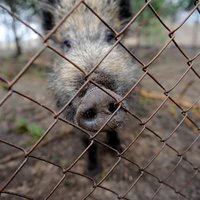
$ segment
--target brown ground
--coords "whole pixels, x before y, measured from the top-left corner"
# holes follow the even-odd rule
[[[119,199],[115,193],[122,197],[130,189],[124,199],[135,200],[144,200],[151,199],[160,186],[160,189],[154,199],[159,200],[183,200],[187,199],[196,200],[200,200],[200,170],[195,168],[200,166],[200,142],[198,139],[189,150],[188,147],[197,137],[199,133],[194,125],[187,120],[183,121],[180,126],[167,141],[167,144],[160,141],[159,136],[163,139],[167,138],[182,120],[183,116],[180,109],[173,104],[170,100],[167,100],[163,107],[146,125],[158,135],[158,137],[150,131],[146,129],[124,155],[132,162],[122,159],[109,176],[94,191],[86,200],[115,200]],[[6,182],[20,165],[24,161],[24,157],[20,150],[1,142],[3,140],[23,148],[27,151],[34,145],[38,138],[30,134],[29,130],[21,131],[17,121],[26,119],[29,123],[36,124],[45,131],[54,120],[52,114],[48,111],[40,106],[16,94],[13,94],[0,108],[0,188],[4,186]],[[62,170],[54,165],[31,157],[29,157],[28,161],[12,181],[3,192],[11,192],[23,195],[36,200],[46,199],[49,194],[63,176]],[[38,146],[30,155],[47,160],[66,169],[74,162],[84,149],[79,139],[79,135],[68,125],[63,122],[58,122],[44,139],[41,146]],[[150,66],[149,71],[168,91],[187,69],[186,60],[175,48],[166,51],[159,57],[157,61]],[[36,69],[31,69],[18,81],[14,88],[45,105],[49,106],[54,109],[52,98],[47,89],[46,75],[39,65],[31,67]],[[67,173],[65,178],[58,188],[49,199],[58,200],[81,200],[89,192],[93,190],[93,184],[91,180],[83,176],[78,175],[74,173]],[[186,76],[174,90],[169,95],[173,98],[177,98],[189,102],[195,102],[199,96],[200,92],[199,85],[199,79],[193,72],[189,72]],[[147,120],[154,111],[163,102],[159,100],[154,100],[140,96],[139,105],[136,106],[136,113],[143,121]],[[100,144],[100,159],[102,163],[102,172],[95,179],[98,183],[117,161],[119,158],[107,148]],[[17,74],[23,64],[23,60],[19,62],[2,59],[0,65],[0,72],[5,77],[10,80]],[[135,118],[132,124],[121,136],[124,149],[130,144],[143,128]],[[150,78],[146,75],[141,84],[143,89],[151,92],[155,92],[162,96],[163,90]],[[134,53],[147,63],[158,51],[149,49],[141,50],[137,49]],[[71,171],[85,174],[86,157],[84,155],[73,167]],[[187,113],[195,123],[199,126],[199,110],[192,110]],[[16,200],[24,198],[2,193],[1,200]],[[0,82],[0,102],[7,92]],[[199,51],[197,50],[184,49],[191,58]],[[195,70],[199,73],[200,69],[199,63],[200,57],[194,63]],[[184,155],[186,159],[179,162],[181,157],[177,155],[179,153]],[[145,169],[145,172],[140,172],[138,167],[134,163]],[[167,180],[166,178],[173,169],[173,173]],[[166,183],[165,184],[159,183],[158,178]],[[179,196],[179,191],[187,197]],[[141,174],[140,180],[136,181],[140,174]],[[156,154],[158,156],[152,161]],[[110,189],[116,193],[108,191]],[[109,188],[106,190],[101,187]],[[175,149],[170,148],[169,145]]]

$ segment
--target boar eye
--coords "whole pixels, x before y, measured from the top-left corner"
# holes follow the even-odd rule
[[[71,41],[69,40],[65,40],[63,43],[63,47],[65,51],[68,51],[72,46]]]
[[[114,32],[110,31],[106,33],[106,42],[111,43],[115,40],[115,36]]]

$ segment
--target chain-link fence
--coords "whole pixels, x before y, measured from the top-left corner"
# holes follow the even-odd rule
[[[117,32],[104,21],[85,1],[81,0],[62,18],[47,35],[42,35],[36,30],[2,5],[0,7],[10,15],[35,33],[41,40],[41,47],[23,67],[20,71],[13,75],[11,81],[0,75],[1,88],[3,92],[1,93],[0,108],[4,109],[9,103],[13,105],[5,114],[11,118],[1,119],[2,129],[0,135],[0,147],[1,151],[0,158],[0,199],[108,199],[183,199],[200,200],[200,167],[199,156],[200,148],[199,139],[200,135],[199,120],[200,116],[199,93],[199,58],[200,52],[187,53],[176,41],[176,32],[181,29],[194,12],[200,13],[200,1],[194,1],[194,7],[178,27],[171,29],[159,15],[151,4],[151,0],[147,1],[141,9],[132,18],[121,31]],[[90,83],[94,85],[113,97],[110,93],[89,77],[97,69],[102,61],[112,52],[117,44],[124,48],[137,62],[142,72],[138,80],[118,102],[118,107],[100,129],[93,135],[61,115],[70,104],[82,91],[84,87]],[[85,6],[115,34],[116,41],[99,63],[89,73],[61,53],[49,40],[75,10],[81,5]],[[44,103],[47,99],[29,96],[34,89],[38,93],[41,82],[32,89],[29,85],[34,85],[34,79],[23,82],[23,79],[34,66],[34,64],[46,50],[49,50],[72,64],[76,69],[84,74],[85,80],[83,84],[60,111]],[[146,63],[132,52],[122,41],[122,36],[146,9],[150,10],[159,21],[160,25],[165,29],[168,35],[168,40],[150,61]],[[122,152],[117,151],[99,138],[103,129],[120,109],[124,110],[135,123],[120,137],[124,140]],[[8,131],[12,123],[20,129],[25,129],[30,132],[39,127],[32,128],[24,122],[13,122],[12,120],[17,108],[21,109],[26,104],[25,112],[32,116],[40,116],[36,123],[47,118],[45,130],[35,140],[24,145],[21,141],[26,140],[26,136],[18,134],[16,141],[12,139],[12,134],[3,130],[6,125]],[[181,62],[186,66],[180,70],[177,78],[170,87],[166,87],[165,76],[159,77],[154,74],[150,67],[168,50],[175,54],[180,54]],[[102,170],[97,177],[90,177],[85,172],[86,166],[85,162],[88,150],[95,143],[100,147],[99,158],[102,163]],[[122,103],[131,93],[136,91],[140,97],[137,101],[138,112],[133,112],[124,107]],[[176,89],[182,84],[188,75],[197,81],[197,86],[193,88],[188,83],[181,91]],[[156,93],[144,91],[139,85],[144,85],[146,79],[148,85],[151,81],[152,88],[158,88]],[[83,135],[89,138],[89,145],[84,148],[78,138]],[[184,94],[192,89],[191,97],[188,101],[183,98]],[[20,81],[28,88],[25,93],[18,85]],[[162,62],[158,64],[163,73],[171,72],[169,68],[163,71]],[[140,114],[146,109],[150,113],[147,117]],[[31,107],[37,108],[38,112],[28,109]],[[73,126],[75,131],[69,130],[68,125]],[[64,134],[58,134],[61,128]],[[173,44],[176,48],[168,49]],[[53,154],[56,150],[59,154]],[[77,129],[81,131],[75,133]]]

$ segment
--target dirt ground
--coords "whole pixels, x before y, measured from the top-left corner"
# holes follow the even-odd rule
[[[115,152],[100,144],[99,154],[102,167],[102,172],[94,178],[98,187],[94,187],[94,181],[82,175],[86,173],[86,154],[64,175],[62,170],[70,167],[84,149],[80,141],[80,135],[72,127],[61,121],[56,124],[38,146],[32,151],[31,156],[26,160],[22,151],[2,141],[8,142],[29,151],[42,135],[55,120],[50,112],[40,105],[45,105],[55,110],[52,96],[48,89],[46,71],[42,65],[36,64],[15,84],[14,89],[38,101],[39,105],[17,94],[13,93],[0,107],[0,188],[3,188],[14,172],[19,168],[23,161],[26,162],[19,172],[3,191],[0,196],[1,200],[15,200],[26,199],[15,194],[25,196],[29,199],[40,200],[44,199],[59,200],[80,200],[90,193],[86,200],[115,200],[119,199],[138,200],[146,200],[150,199],[161,200],[200,200],[200,152],[199,129],[194,124],[187,120],[176,105],[168,99],[155,116],[150,117],[153,113],[163,102],[165,98],[163,89],[147,75],[141,82],[142,89],[155,95],[151,96],[139,95],[139,102],[136,106],[135,113],[146,123],[146,128],[134,117],[129,125],[120,136],[124,150],[134,140],[134,144],[128,149],[124,155],[127,159],[120,159]],[[187,61],[176,48],[168,48],[149,68],[149,72],[165,87],[166,91],[170,90],[188,68]],[[200,80],[194,72],[190,71],[170,93],[170,97],[180,101],[184,110],[199,98],[200,92],[199,86]],[[22,59],[17,61],[4,58],[0,60],[0,72],[1,76],[11,81],[26,62]],[[157,53],[158,49],[153,50],[148,49],[134,49],[133,52],[147,64]],[[200,113],[198,108],[187,112],[188,116],[200,127]],[[0,103],[7,93],[4,84],[0,81]],[[193,68],[200,74],[200,56],[194,62]],[[192,58],[200,49],[183,49]],[[51,196],[48,195],[63,177],[63,181]],[[116,166],[107,178],[103,178],[116,163]],[[144,131],[137,137],[142,130]],[[198,101],[196,105],[200,106]],[[43,159],[49,162],[44,162]]]

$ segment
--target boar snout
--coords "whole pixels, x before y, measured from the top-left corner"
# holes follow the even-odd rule
[[[96,87],[87,92],[84,97],[83,97],[79,106],[75,117],[75,121],[76,121],[78,125],[87,130],[92,132],[97,131],[101,128],[108,119],[116,110],[118,108],[117,101],[120,100],[120,96],[113,92],[107,89],[107,93],[108,91],[112,96],[112,97],[100,89]],[[121,109],[119,109],[115,114],[111,120],[109,122],[104,128],[103,130],[105,131],[116,128],[117,127],[121,125],[124,119],[125,112]]]

